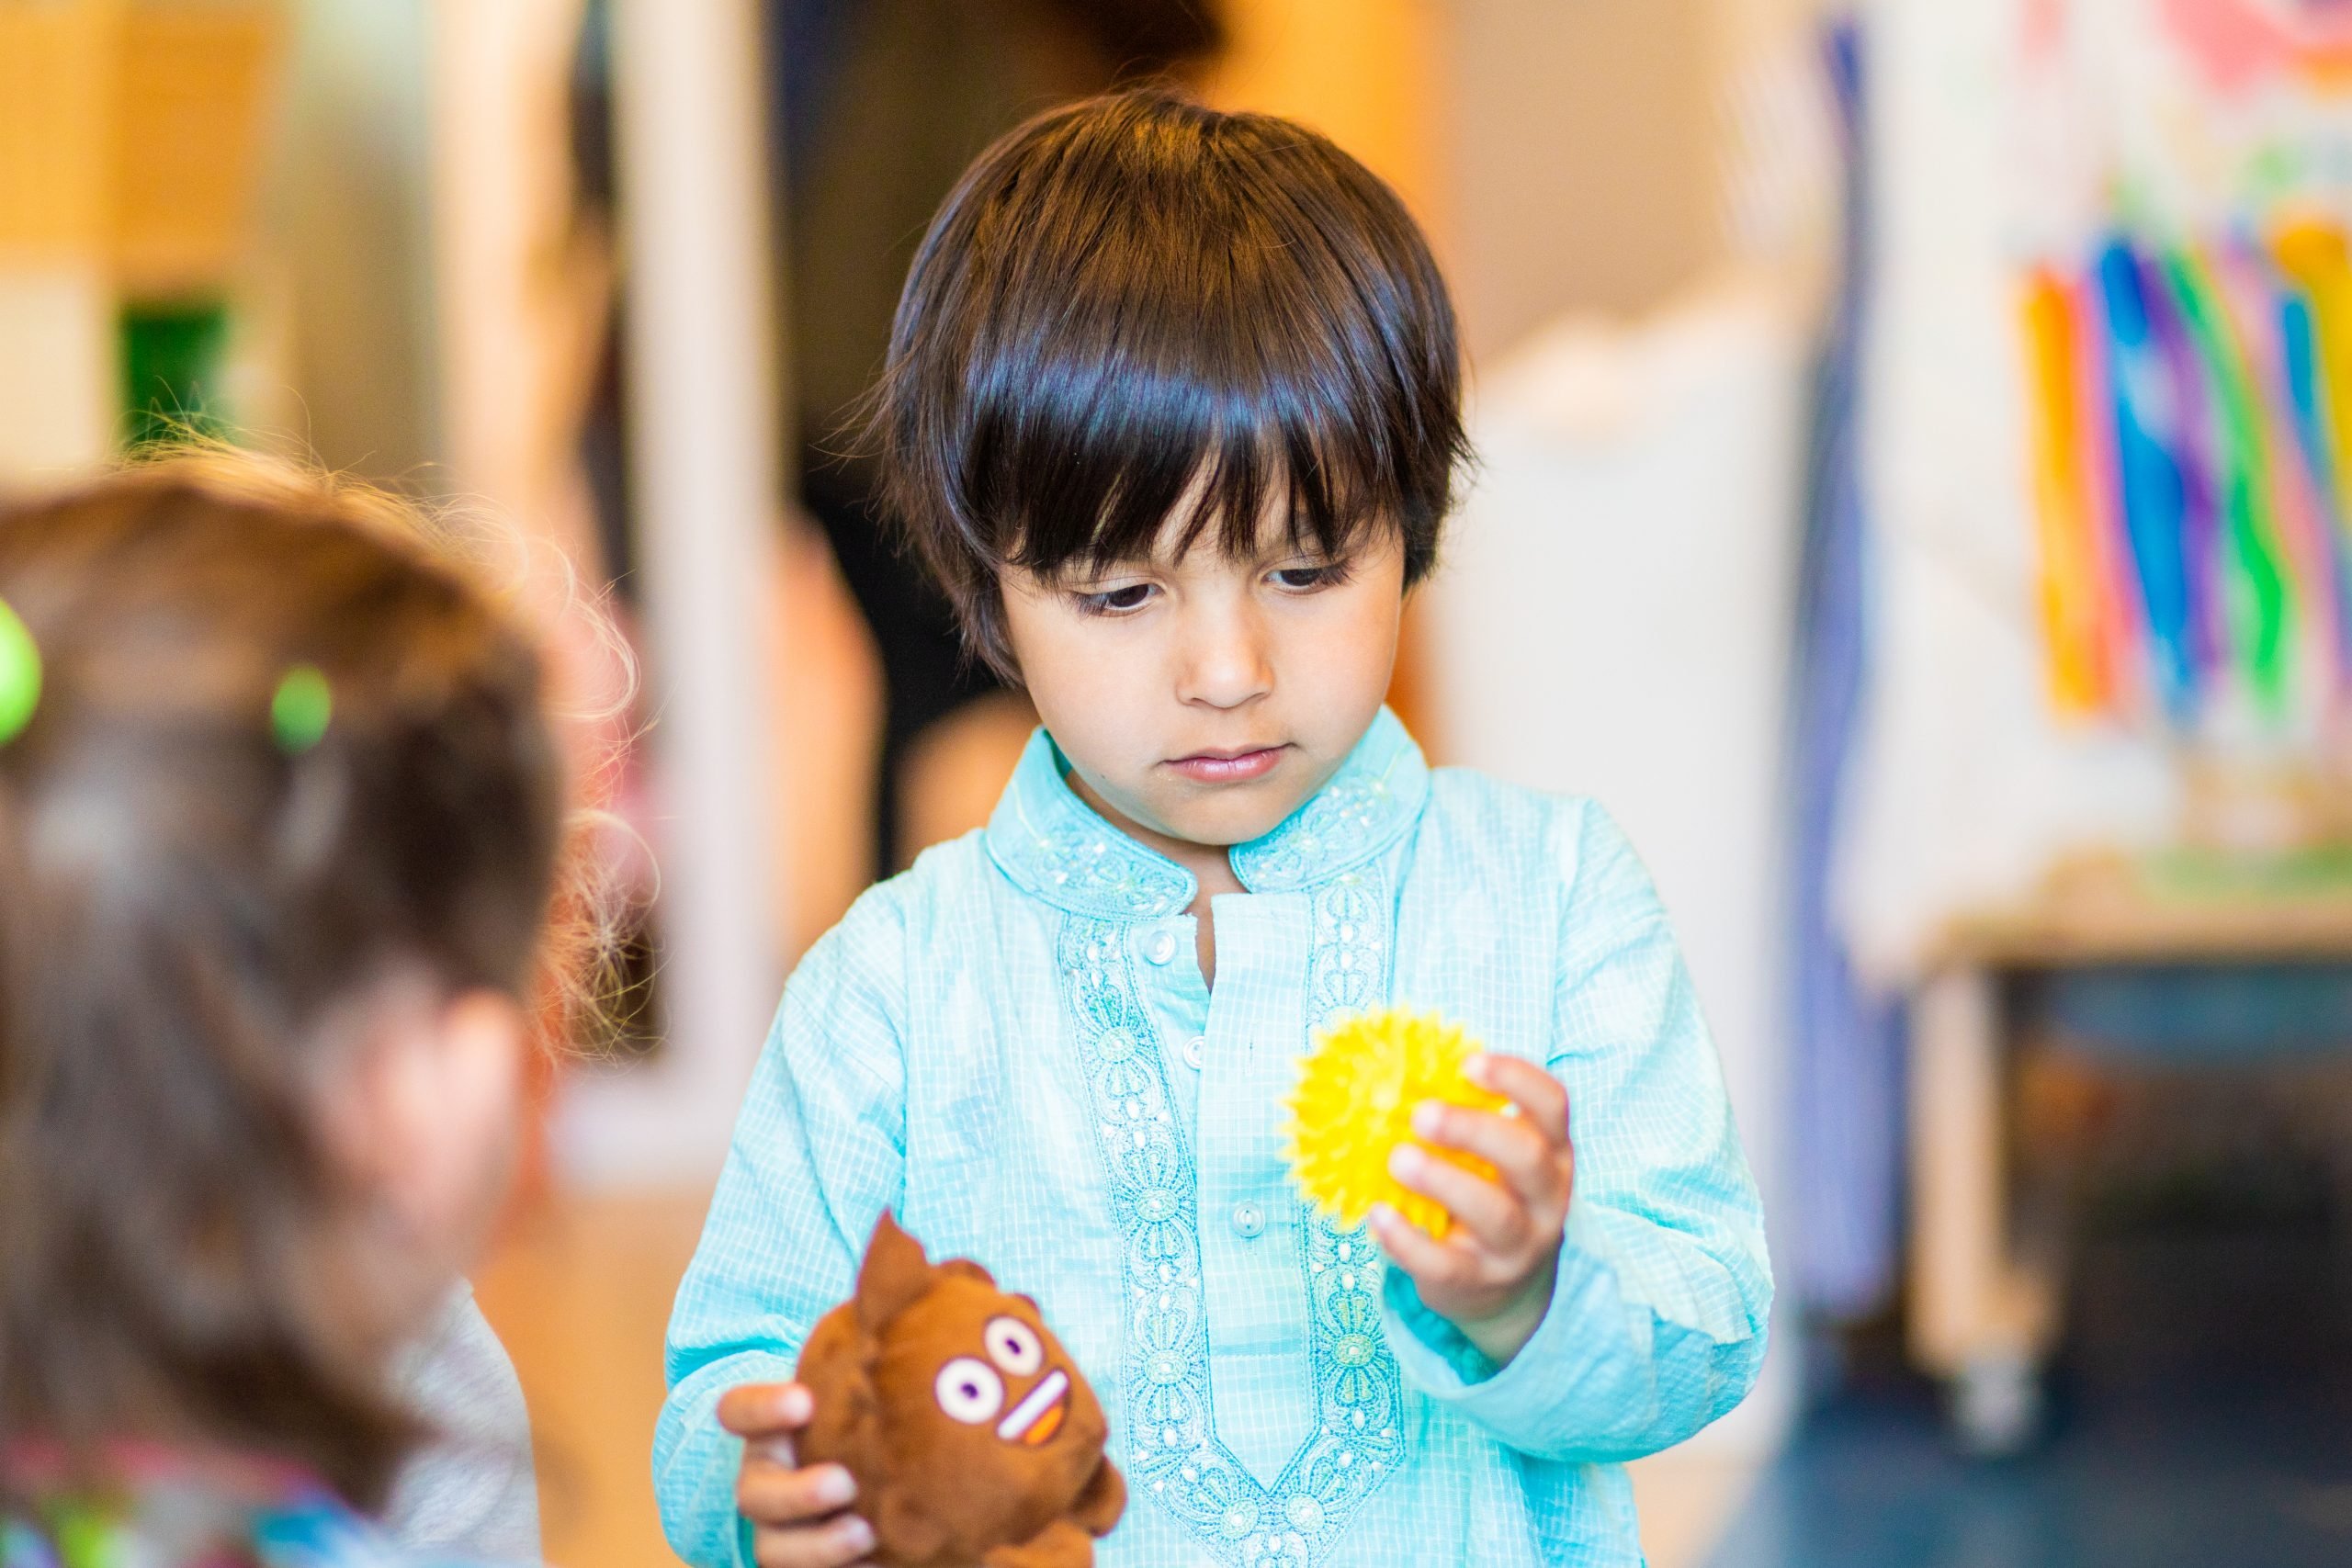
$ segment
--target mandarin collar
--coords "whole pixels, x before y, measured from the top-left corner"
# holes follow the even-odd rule
[[[1017,886],[1064,910],[1089,918],[1156,919],[1188,909],[1196,895],[1196,879],[1181,865],[1121,832],[1077,795],[1065,778],[1061,755],[1042,727],[1033,734],[985,832],[985,843],[994,862]],[[1340,767],[1314,795],[1267,834],[1231,850],[1236,877],[1252,893],[1290,892],[1318,886],[1364,864],[1390,849],[1415,824],[1428,792],[1428,764],[1400,721],[1385,706]]]

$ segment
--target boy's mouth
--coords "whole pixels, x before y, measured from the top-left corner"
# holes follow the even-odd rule
[[[1166,765],[1195,782],[1214,784],[1243,782],[1262,777],[1278,764],[1289,748],[1287,744],[1250,749],[1205,750],[1173,760]]]
[[[1049,1440],[1062,1426],[1070,1380],[1058,1368],[1046,1374],[998,1426],[997,1433],[1005,1442],[1018,1441],[1027,1446],[1039,1446]]]

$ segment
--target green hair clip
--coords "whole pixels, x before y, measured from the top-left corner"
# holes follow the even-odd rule
[[[270,717],[274,735],[280,749],[289,755],[300,755],[314,748],[324,736],[331,721],[333,705],[331,690],[325,675],[314,665],[303,664],[291,668],[281,680],[273,696]]]
[[[28,724],[37,709],[42,686],[42,662],[39,647],[24,622],[5,601],[0,601],[0,745],[14,740]]]

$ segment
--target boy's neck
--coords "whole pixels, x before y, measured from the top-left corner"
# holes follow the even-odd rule
[[[1205,916],[1211,897],[1247,891],[1232,869],[1228,847],[1177,839],[1153,830],[1132,820],[1102,797],[1073,768],[1064,774],[1071,791],[1119,831],[1178,864],[1193,876],[1197,886],[1193,913]]]

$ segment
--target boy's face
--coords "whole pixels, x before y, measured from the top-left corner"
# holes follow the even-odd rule
[[[1209,531],[1179,558],[1163,547],[1152,559],[1049,580],[1014,570],[1003,575],[1005,628],[1014,659],[1044,723],[1072,765],[1080,793],[1125,828],[1180,845],[1228,846],[1258,838],[1279,824],[1336,772],[1376,716],[1392,677],[1403,601],[1403,550],[1395,528],[1370,529],[1350,556],[1333,560],[1293,542],[1270,520],[1248,559],[1228,558]]]

